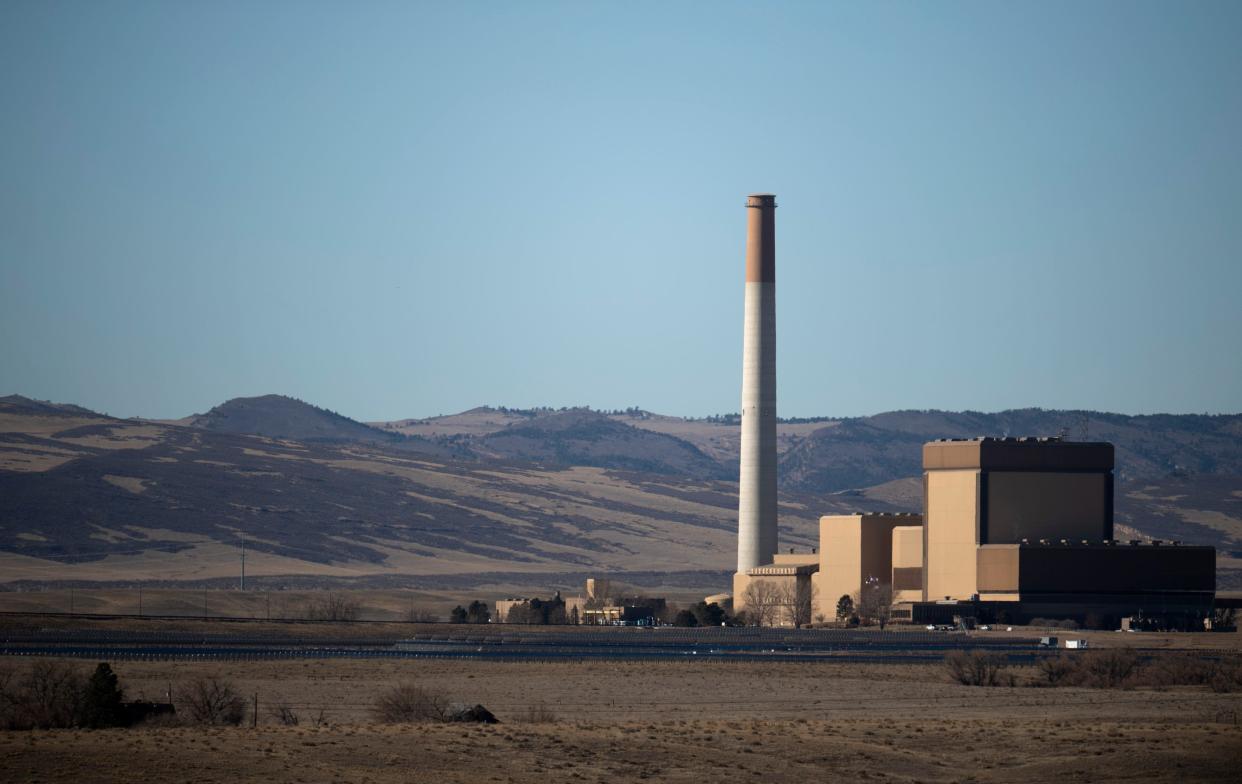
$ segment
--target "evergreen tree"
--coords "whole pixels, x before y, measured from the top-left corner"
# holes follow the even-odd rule
[[[87,727],[96,728],[120,726],[124,721],[122,703],[123,695],[118,685],[118,678],[107,663],[100,663],[89,680],[82,695],[80,725]]]
[[[715,602],[708,604],[702,600],[690,608],[699,626],[720,626],[726,619],[726,615],[723,609]]]
[[[490,620],[490,611],[488,607],[485,603],[476,600],[471,602],[466,611],[466,622],[481,624],[487,624]]]
[[[836,609],[836,616],[839,621],[843,621],[849,618],[854,612],[854,603],[852,598],[848,595],[842,595],[838,601]]]
[[[462,606],[458,605],[451,611],[450,618],[451,623],[468,623],[467,612]]]

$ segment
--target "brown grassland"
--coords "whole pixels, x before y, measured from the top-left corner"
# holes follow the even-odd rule
[[[1242,695],[1196,687],[1114,690],[1079,688],[977,688],[951,683],[942,665],[685,662],[499,662],[460,660],[349,661],[296,660],[228,663],[114,662],[128,698],[162,699],[167,689],[201,674],[228,677],[248,701],[259,695],[258,727],[141,726],[130,730],[51,730],[0,733],[0,780],[35,782],[120,782],[161,780],[195,782],[556,782],[885,780],[890,781],[1235,781],[1242,756]],[[412,683],[467,704],[481,703],[498,715],[500,725],[376,723],[369,711],[379,694],[397,683]],[[299,715],[298,726],[281,726],[271,711],[281,704]]]

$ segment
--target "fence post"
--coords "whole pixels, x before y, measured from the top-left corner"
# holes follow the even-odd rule
[[[258,692],[256,691],[253,696],[252,726],[252,728],[257,728],[258,710]]]

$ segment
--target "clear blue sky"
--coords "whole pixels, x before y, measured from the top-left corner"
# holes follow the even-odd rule
[[[908,3],[3,2],[0,6],[0,391],[78,403],[117,415],[184,416],[238,395],[284,392],[363,420],[435,415],[483,404],[628,406],[692,416],[739,409],[745,194],[778,194],[779,411],[783,415],[859,415],[897,408],[1079,407],[1127,412],[1239,412],[1242,399],[1242,2]]]

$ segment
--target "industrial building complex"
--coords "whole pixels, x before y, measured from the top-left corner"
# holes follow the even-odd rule
[[[984,438],[933,441],[923,446],[923,514],[838,514],[821,518],[819,547],[810,554],[777,554],[775,306],[775,197],[762,193],[748,198],[737,570],[733,582],[734,611],[742,611],[782,594],[786,606],[806,606],[805,613],[790,612],[772,621],[786,623],[835,618],[842,596],[856,601],[871,589],[883,594],[895,620],[941,622],[957,616],[1017,622],[1032,618],[1071,618],[1088,625],[1113,628],[1124,619],[1139,615],[1171,628],[1201,628],[1212,612],[1215,590],[1215,548],[1170,542],[1114,540],[1114,449],[1110,443],[1071,442],[1060,438]]]

